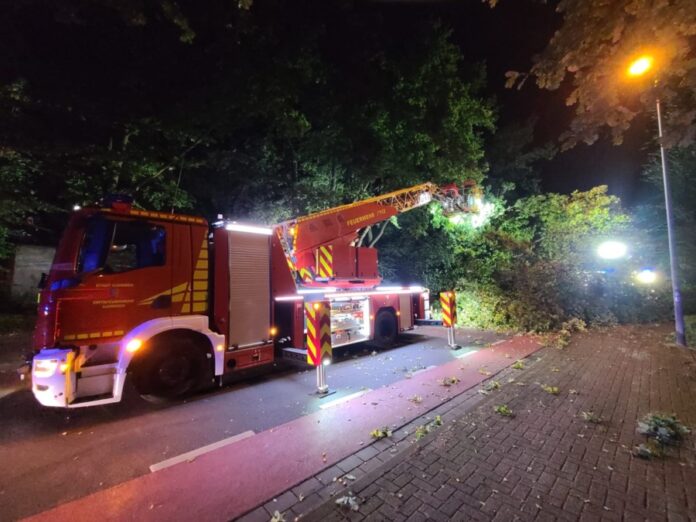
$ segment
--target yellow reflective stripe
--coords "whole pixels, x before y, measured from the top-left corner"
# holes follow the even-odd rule
[[[203,312],[207,310],[207,303],[205,302],[196,302],[192,304],[193,308],[193,312]]]
[[[320,269],[322,269],[323,274],[329,275],[331,273],[332,269],[325,259],[324,257],[320,258]]]
[[[329,262],[332,262],[332,247],[320,247],[320,250],[324,257],[326,257]]]
[[[196,280],[206,280],[206,282],[208,278],[207,271],[203,270],[197,270],[195,271],[194,272],[193,279]]]
[[[307,321],[307,328],[309,333],[311,333],[312,337],[316,337],[316,330],[314,325],[312,321]]]
[[[329,335],[330,335],[331,331],[330,329],[330,325],[326,324],[323,324],[325,325],[321,328],[321,332],[320,333],[322,336],[326,334]]]

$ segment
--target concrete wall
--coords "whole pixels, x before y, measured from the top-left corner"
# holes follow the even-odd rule
[[[39,282],[42,272],[48,273],[56,250],[52,247],[25,245],[18,245],[15,252],[13,269],[11,281],[11,296],[18,301],[31,302],[35,302],[38,290],[37,286]]]

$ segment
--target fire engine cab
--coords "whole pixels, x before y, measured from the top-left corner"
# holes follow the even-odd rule
[[[403,212],[438,199],[448,211],[472,212],[471,185],[443,190],[427,183],[266,227],[221,220],[210,225],[200,217],[135,209],[126,198],[115,198],[101,206],[74,211],[59,244],[50,272],[44,279],[39,299],[32,368],[32,391],[41,405],[57,407],[83,407],[120,401],[127,376],[142,395],[168,398],[182,396],[213,383],[226,374],[272,363],[279,357],[303,357],[306,339],[304,301],[322,300],[330,302],[330,336],[334,348],[368,340],[387,347],[400,332],[412,328],[415,320],[428,314],[428,291],[419,287],[381,287],[376,248],[358,246],[365,229]]]

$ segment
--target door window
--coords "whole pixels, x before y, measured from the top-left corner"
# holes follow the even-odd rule
[[[119,273],[142,268],[165,265],[166,232],[164,228],[142,221],[113,221],[105,219],[101,216],[96,216],[88,223],[79,258],[78,267],[78,272],[89,272],[101,269],[106,273]]]

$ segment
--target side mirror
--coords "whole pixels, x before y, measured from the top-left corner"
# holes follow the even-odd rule
[[[42,272],[37,286],[40,290],[44,289],[46,285],[47,279],[47,274],[44,272]]]

